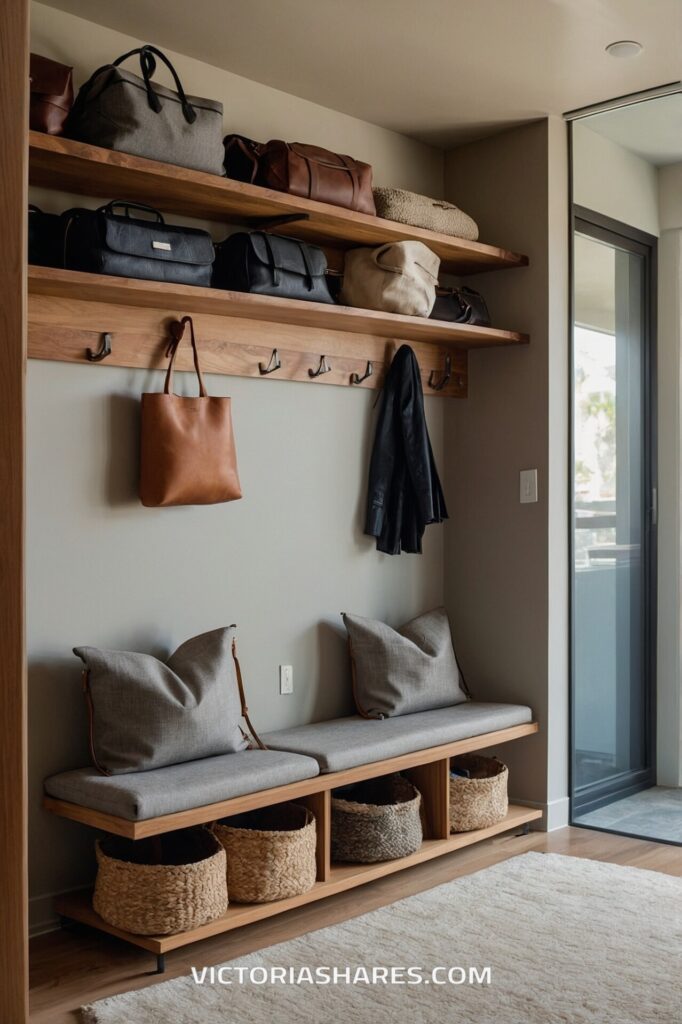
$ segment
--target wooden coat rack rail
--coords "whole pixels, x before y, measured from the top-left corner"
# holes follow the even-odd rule
[[[529,339],[518,333],[379,313],[372,311],[194,287],[102,276],[40,267],[29,267],[28,357],[73,362],[88,362],[87,352],[101,350],[103,336],[108,334],[111,351],[102,361],[109,365],[149,368],[165,367],[169,320],[192,313],[201,343],[203,368],[208,372],[272,379],[310,381],[375,388],[380,387],[395,350],[405,341],[412,346],[419,361],[425,393],[449,397],[467,396],[467,349],[497,345],[520,345]],[[261,371],[270,366],[275,348],[282,366],[267,375]],[[189,352],[178,355],[180,369],[191,369]],[[324,356],[330,371],[317,374]],[[370,362],[373,372],[365,377]],[[354,385],[355,375],[363,380]]]

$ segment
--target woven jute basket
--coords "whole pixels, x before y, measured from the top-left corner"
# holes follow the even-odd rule
[[[227,883],[231,901],[241,903],[262,903],[294,896],[306,892],[314,885],[316,878],[316,826],[314,814],[304,806],[293,803],[284,803],[235,816],[215,824],[214,830],[227,854]]]
[[[111,836],[96,843],[98,870],[93,899],[94,910],[109,924],[132,933],[144,935],[168,934],[189,930],[218,918],[226,912],[228,904],[226,880],[225,852],[215,836],[205,827],[171,833],[158,839],[134,841]]]
[[[505,818],[508,808],[507,786],[508,782],[508,768],[498,759],[475,754],[463,754],[451,759],[451,767],[470,771],[471,777],[450,776],[450,832],[465,832],[492,826]]]
[[[334,791],[332,795],[331,854],[334,861],[369,863],[400,858],[415,852],[421,845],[423,836],[420,812],[421,794],[404,776],[394,774]]]

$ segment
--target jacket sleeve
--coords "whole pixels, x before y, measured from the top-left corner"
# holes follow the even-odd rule
[[[428,434],[419,366],[414,354],[410,348],[409,370],[404,374],[401,398],[401,419],[402,440],[407,470],[413,490],[418,525],[422,533],[425,526],[431,523],[440,522],[448,516]]]

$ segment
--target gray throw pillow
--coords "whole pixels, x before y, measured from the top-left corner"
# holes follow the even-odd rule
[[[396,630],[381,622],[344,613],[343,618],[349,636],[355,703],[360,714],[369,718],[395,717],[457,704],[466,700],[452,643],[449,622],[445,609],[439,608],[418,617]]]
[[[96,767],[109,775],[141,771],[245,749],[248,744],[240,728],[241,705],[231,647],[235,629],[231,626],[202,634],[183,643],[165,663],[149,655],[84,647],[75,648],[74,653],[84,662],[87,672],[86,694],[90,711],[91,752]]]

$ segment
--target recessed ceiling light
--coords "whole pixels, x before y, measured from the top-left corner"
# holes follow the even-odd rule
[[[613,57],[620,58],[629,58],[637,56],[642,52],[643,48],[642,44],[633,40],[622,40],[613,42],[606,47],[606,52]]]

